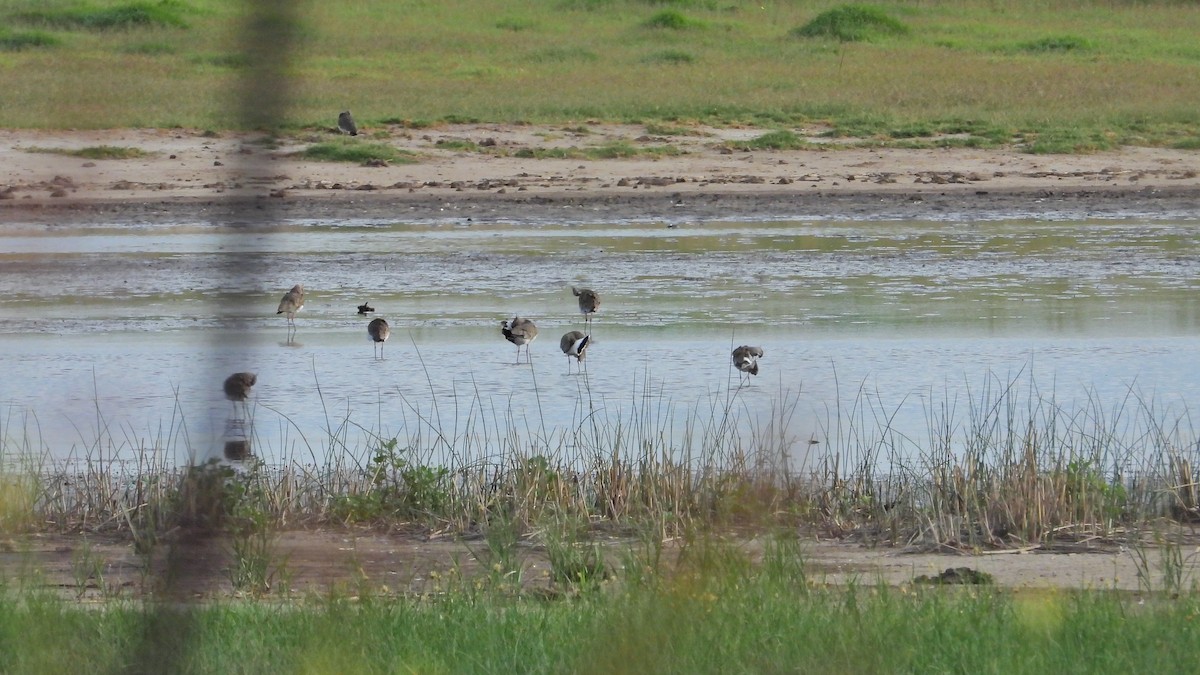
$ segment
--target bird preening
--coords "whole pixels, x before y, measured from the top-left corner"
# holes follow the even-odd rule
[[[734,349],[732,353],[733,366],[739,371],[748,375],[757,375],[759,370],[758,365],[758,359],[762,357],[764,353],[762,349],[756,346],[743,345]]]
[[[368,336],[374,346],[378,346],[377,357],[379,360],[383,360],[383,346],[390,336],[390,327],[386,320],[380,318],[376,318],[369,323],[367,329]]]
[[[340,113],[338,119],[338,128],[340,132],[353,136],[357,136],[358,130],[350,111],[347,110]]]
[[[289,330],[289,343],[294,334],[295,328],[294,320],[297,312],[303,308],[305,295],[303,287],[300,283],[290,289],[283,297],[280,302],[277,310],[277,314],[285,314],[288,322]]]
[[[250,441],[246,431],[246,419],[248,415],[246,400],[250,397],[252,387],[257,383],[257,377],[255,373],[247,372],[236,372],[226,378],[223,384],[223,390],[226,398],[232,402],[233,408],[233,416],[227,422],[225,432],[224,454],[227,460],[240,461],[250,458]],[[238,417],[238,403],[242,403],[243,417]]]
[[[529,346],[536,338],[539,331],[533,321],[515,316],[510,320],[503,321],[501,331],[505,339],[517,346],[516,364],[518,363],[522,345],[526,346],[527,361],[530,357]]]
[[[574,357],[581,367],[586,355],[586,349],[590,341],[590,336],[587,335],[580,331],[570,331],[562,336],[560,340],[560,347],[567,358],[569,374],[571,369],[571,357]]]
[[[591,318],[598,308],[600,304],[600,299],[597,293],[590,289],[586,288],[579,289],[573,287],[571,288],[573,295],[577,297],[580,311],[584,316],[585,324],[590,325]]]
[[[367,302],[365,302],[357,307],[358,314],[363,315],[374,312],[375,308],[370,306]]]

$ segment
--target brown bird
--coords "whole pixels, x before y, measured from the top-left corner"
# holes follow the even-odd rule
[[[255,373],[245,372],[239,372],[233,374],[226,378],[223,384],[224,393],[227,399],[233,402],[235,418],[237,414],[237,403],[241,402],[245,410],[245,403],[250,394],[251,389],[256,383],[257,377]]]
[[[369,323],[367,329],[369,339],[373,342],[373,346],[378,344],[378,353],[377,358],[383,361],[383,344],[387,341],[390,336],[390,327],[386,320],[380,318],[376,318]]]
[[[513,319],[502,322],[502,333],[505,339],[517,346],[517,362],[519,365],[519,357],[522,345],[526,345],[527,359],[531,358],[528,345],[536,339],[538,332],[536,325],[529,319],[523,319],[514,315]]]
[[[732,353],[733,364],[738,371],[749,375],[758,375],[758,364],[757,359],[763,357],[764,352],[761,348],[756,346],[743,345],[734,349]]]
[[[586,353],[586,349],[591,341],[589,336],[580,331],[570,331],[562,336],[560,340],[560,347],[567,358],[569,374],[571,369],[570,360],[573,355],[576,359],[577,363],[581,363],[585,359]]]
[[[590,327],[591,316],[595,313],[600,304],[599,295],[592,290],[587,288],[579,289],[572,287],[572,292],[578,299],[579,311],[584,314],[585,322]]]
[[[277,310],[277,314],[286,314],[286,316],[290,330],[295,330],[294,320],[297,312],[303,308],[305,293],[302,284],[297,284],[290,289],[283,297],[280,302]]]

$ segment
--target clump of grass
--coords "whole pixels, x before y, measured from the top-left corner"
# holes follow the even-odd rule
[[[1047,37],[1022,43],[1017,46],[1019,51],[1034,53],[1058,53],[1087,51],[1093,48],[1093,43],[1085,38],[1069,35]]]
[[[173,54],[178,51],[175,45],[165,42],[140,42],[138,43],[123,45],[121,51],[127,54],[137,54],[149,56],[153,56]]]
[[[112,160],[141,158],[153,154],[136,147],[100,145],[102,146],[90,146],[78,149],[60,148],[34,147],[25,148],[26,152],[61,154],[95,160]]]
[[[731,143],[735,147],[754,150],[778,150],[801,149],[811,147],[810,143],[790,130],[783,129],[769,132],[751,140]]]
[[[642,61],[650,64],[661,63],[671,65],[686,65],[694,62],[695,58],[691,53],[680,50],[665,50],[648,55]]]
[[[706,27],[706,23],[700,20],[691,18],[676,10],[665,10],[655,14],[646,21],[643,25],[648,28],[654,29],[675,30],[679,30],[700,29]]]
[[[1032,141],[1026,143],[1024,147],[1025,151],[1032,154],[1082,154],[1099,152],[1115,148],[1115,141],[1108,135],[1102,132],[1073,129],[1050,129],[1036,134]]]
[[[467,152],[474,152],[479,150],[479,145],[472,141],[464,139],[440,139],[435,142],[435,146],[440,149],[449,150],[455,150]]]
[[[192,56],[189,59],[192,63],[203,66],[210,66],[220,68],[236,69],[247,68],[250,64],[249,58],[246,54],[240,53],[222,53],[218,54],[200,54]]]
[[[907,35],[911,30],[905,24],[887,14],[883,9],[874,6],[850,4],[837,7],[822,13],[806,24],[792,30],[790,35],[803,38],[822,38],[833,39],[843,42],[869,42],[883,37]]]
[[[28,49],[54,47],[61,44],[62,40],[53,34],[43,31],[19,31],[15,32],[0,32],[0,51],[22,51]]]
[[[60,8],[36,10],[19,13],[14,17],[21,21],[69,29],[114,30],[154,26],[185,28],[189,27],[181,15],[191,10],[190,6],[178,0],[161,0],[157,3],[145,2],[135,2],[109,7],[96,7],[84,5]]]
[[[495,24],[495,27],[502,30],[506,30],[515,32],[519,32],[529,30],[535,27],[536,23],[529,19],[509,17],[499,19]]]
[[[599,60],[599,56],[593,51],[578,46],[552,46],[539,49],[531,53],[529,57],[532,61],[540,63],[570,63],[574,62],[583,63],[595,62]]]
[[[362,163],[370,161],[382,161],[404,163],[414,161],[411,153],[405,152],[385,143],[366,143],[349,139],[340,139],[335,141],[315,143],[296,154],[305,159],[321,161]]]

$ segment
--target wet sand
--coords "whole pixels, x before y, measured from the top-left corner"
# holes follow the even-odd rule
[[[207,135],[194,130],[0,131],[0,222],[178,221],[181,217],[232,223],[279,220],[356,218],[422,221],[471,218],[478,219],[568,222],[799,218],[890,219],[1086,218],[1120,215],[1186,215],[1200,212],[1200,155],[1193,151],[1133,147],[1087,155],[1030,155],[1015,148],[910,150],[849,148],[821,136],[821,129],[803,130],[820,149],[748,151],[734,146],[766,130],[698,128],[689,136],[654,137],[641,126],[591,126],[586,134],[554,127],[462,125],[417,131],[396,128],[368,130],[362,142],[388,143],[412,155],[415,163],[374,166],[307,161],[295,154],[312,142],[333,140],[337,134],[320,131],[267,148],[258,134]],[[583,150],[617,144],[643,149],[670,146],[677,154],[608,159],[545,159],[535,155],[565,149]],[[91,160],[42,150],[73,150],[104,145],[137,148],[148,154],[137,159]],[[474,143],[472,151],[448,149]]]

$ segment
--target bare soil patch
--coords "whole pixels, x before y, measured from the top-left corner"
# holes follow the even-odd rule
[[[0,539],[0,571],[11,585],[21,579],[69,597],[95,601],[106,596],[139,597],[150,590],[188,601],[238,596],[231,582],[232,548],[227,538],[176,533],[146,562],[126,536],[91,534],[42,534]],[[486,542],[479,538],[347,529],[283,531],[272,537],[272,593],[356,595],[362,593],[428,593],[447,588],[453,578],[470,581],[488,573]],[[1014,589],[1084,589],[1138,591],[1144,587],[1135,552],[1115,544],[1098,541],[1055,547],[962,554],[867,546],[847,541],[807,538],[801,543],[807,573],[815,583],[837,585],[882,583],[895,586],[909,584],[920,575],[934,577],[951,568],[967,567],[991,575],[996,585]],[[551,581],[550,564],[544,547],[529,539],[518,546],[524,586],[528,591],[550,594],[562,592]],[[618,568],[638,542],[615,536],[600,539],[611,567]],[[765,540],[753,537],[735,537],[729,541],[751,560],[760,560]],[[1150,581],[1155,589],[1162,587],[1161,553],[1152,546],[1143,551],[1151,566]],[[1194,543],[1183,546],[1185,584],[1198,574]],[[683,544],[671,539],[664,548],[668,569]]]

